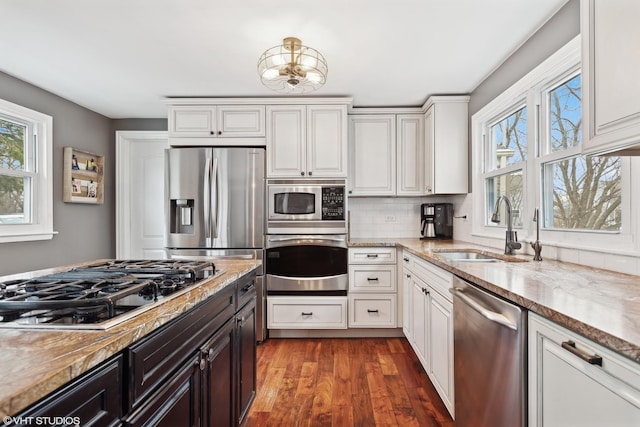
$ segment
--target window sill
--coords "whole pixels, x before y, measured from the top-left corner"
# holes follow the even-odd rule
[[[0,235],[0,243],[22,242],[44,240],[51,240],[55,234],[59,233],[56,231],[50,231],[46,232],[34,232],[18,233],[6,234]]]

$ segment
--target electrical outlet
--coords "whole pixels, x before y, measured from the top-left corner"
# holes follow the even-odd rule
[[[396,216],[394,215],[387,215],[385,218],[385,222],[389,223],[396,222]]]

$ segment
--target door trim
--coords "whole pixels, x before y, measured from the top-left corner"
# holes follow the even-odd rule
[[[121,259],[128,259],[131,257],[128,230],[131,230],[131,213],[129,208],[129,202],[131,195],[130,156],[132,142],[157,139],[163,139],[167,141],[167,148],[169,147],[168,136],[168,131],[116,131],[115,191],[116,195],[116,258]]]

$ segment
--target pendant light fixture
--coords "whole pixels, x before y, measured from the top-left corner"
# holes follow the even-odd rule
[[[266,50],[261,56],[258,62],[258,70],[262,83],[267,87],[275,91],[290,93],[304,93],[316,90],[323,86],[326,81],[328,67],[325,58],[315,49],[303,45],[300,39],[293,37],[288,37],[283,40],[283,44]]]

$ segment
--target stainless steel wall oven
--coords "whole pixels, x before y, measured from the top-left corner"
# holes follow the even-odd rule
[[[348,253],[346,235],[269,235],[267,239],[266,252],[266,270],[267,292],[271,295],[346,295],[348,287]]]
[[[265,279],[267,286],[267,293],[271,295],[346,295],[348,287],[348,256],[346,228],[346,201],[345,180],[335,179],[305,179],[301,180],[267,180],[267,234],[265,256]]]

